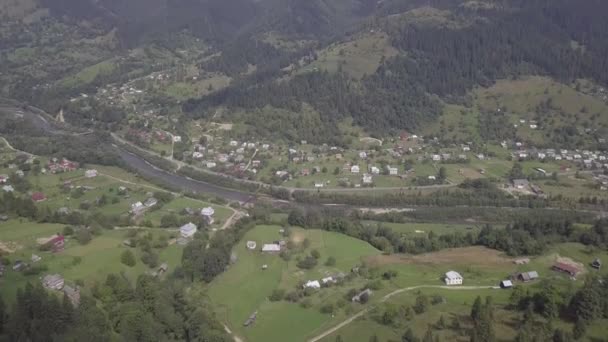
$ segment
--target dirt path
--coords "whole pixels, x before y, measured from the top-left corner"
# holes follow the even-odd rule
[[[492,286],[453,286],[431,285],[421,285],[419,286],[408,287],[396,290],[384,296],[380,301],[380,303],[385,302],[392,297],[401,293],[419,289],[428,288],[432,288],[454,290],[467,290],[490,289],[495,288]],[[328,336],[342,328],[348,325],[357,319],[361,317],[370,311],[374,307],[373,305],[355,314],[339,324],[317,336],[312,338],[307,341],[312,342],[316,342]]]
[[[244,342],[243,339],[242,339],[234,334],[233,333],[229,328],[228,326],[224,324],[224,330],[234,338],[232,339],[236,342]]]

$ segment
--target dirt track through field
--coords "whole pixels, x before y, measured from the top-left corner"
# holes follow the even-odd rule
[[[468,290],[491,289],[495,287],[491,286],[452,286],[430,285],[419,285],[421,286],[416,286],[399,289],[392,292],[386,295],[381,299],[380,303],[385,302],[392,297],[401,293],[419,289],[432,288],[452,290]],[[371,306],[357,313],[339,324],[317,336],[312,338],[307,341],[310,342],[316,342],[328,336],[342,328],[348,325],[357,319],[363,316],[371,310],[374,306]]]

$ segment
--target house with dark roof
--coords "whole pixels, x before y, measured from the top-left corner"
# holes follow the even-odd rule
[[[595,268],[593,269],[598,269],[598,271],[601,267],[601,260],[598,258],[597,258],[591,263],[591,267]]]
[[[539,278],[539,276],[537,272],[535,271],[528,271],[530,272],[526,272],[520,273],[517,277],[520,281],[527,282],[532,281]]]
[[[579,268],[573,265],[561,262],[556,262],[552,267],[552,269],[556,271],[565,273],[571,276],[572,277],[576,277],[581,271]]]

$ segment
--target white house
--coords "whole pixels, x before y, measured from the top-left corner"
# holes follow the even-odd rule
[[[356,174],[358,174],[360,171],[360,167],[357,165],[352,165],[350,169],[351,173]]]
[[[197,226],[191,222],[180,227],[180,233],[181,237],[186,238],[191,238],[197,231]]]
[[[331,277],[322,278],[321,282],[324,284],[326,284],[335,283],[336,281],[333,277],[329,276]]]
[[[97,176],[98,175],[98,171],[93,169],[89,170],[86,170],[85,173],[85,177],[88,178],[93,178]]]
[[[262,248],[262,252],[280,252],[281,248],[282,247],[278,244],[264,244]]]
[[[206,165],[207,168],[214,168],[218,165],[214,162],[207,162]]]
[[[371,184],[373,182],[373,178],[372,175],[368,174],[364,174],[362,178],[363,185],[364,184]]]
[[[231,141],[230,141],[229,145],[233,147],[234,147],[238,146],[238,142],[233,140]]]
[[[359,158],[364,159],[368,158],[367,157],[367,153],[365,151],[361,151],[360,153],[359,151]]]
[[[2,186],[4,187],[2,188],[4,192],[14,192],[14,190],[13,186],[9,185],[4,185],[6,186]]]
[[[206,207],[201,210],[201,215],[206,219],[209,224],[212,224],[214,221],[213,216],[215,211],[214,210],[212,207]]]
[[[435,161],[439,161],[441,160],[441,156],[437,154],[433,154],[435,155],[432,155],[432,160]]]
[[[173,137],[173,141],[174,143],[178,143],[182,142],[182,137],[178,135],[174,135]]]
[[[539,127],[535,124],[531,124],[529,125],[530,129],[536,129]]]
[[[436,180],[436,176],[432,175],[429,175],[428,178],[430,180]]]
[[[322,188],[324,187],[324,183],[320,182],[317,182],[314,184],[315,188]]]
[[[144,207],[143,203],[138,201],[138,202],[131,204],[131,212],[135,213],[143,209]]]
[[[450,271],[445,274],[445,281],[446,285],[461,285],[463,282],[463,278],[458,272],[452,271]]]
[[[371,173],[376,175],[380,174],[380,170],[379,168],[375,166],[371,166],[369,169]]]
[[[303,287],[303,288],[307,289],[306,288],[320,289],[321,287],[321,286],[318,280],[313,280],[315,281],[309,281],[304,284]]]
[[[388,166],[388,169],[389,175],[398,175],[398,168],[396,167],[392,167]]]
[[[202,153],[198,151],[194,151],[192,154],[192,158],[195,159],[202,159],[204,157],[203,153]]]

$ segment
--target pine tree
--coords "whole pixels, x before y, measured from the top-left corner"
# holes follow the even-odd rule
[[[470,317],[476,322],[480,319],[482,311],[482,301],[480,296],[478,296],[475,300],[475,301],[472,307]]]
[[[582,319],[579,318],[576,322],[574,327],[573,328],[573,335],[574,339],[578,340],[585,336],[586,332],[586,322]]]
[[[402,337],[401,341],[404,342],[418,342],[418,339],[414,334],[411,328],[408,328]]]

